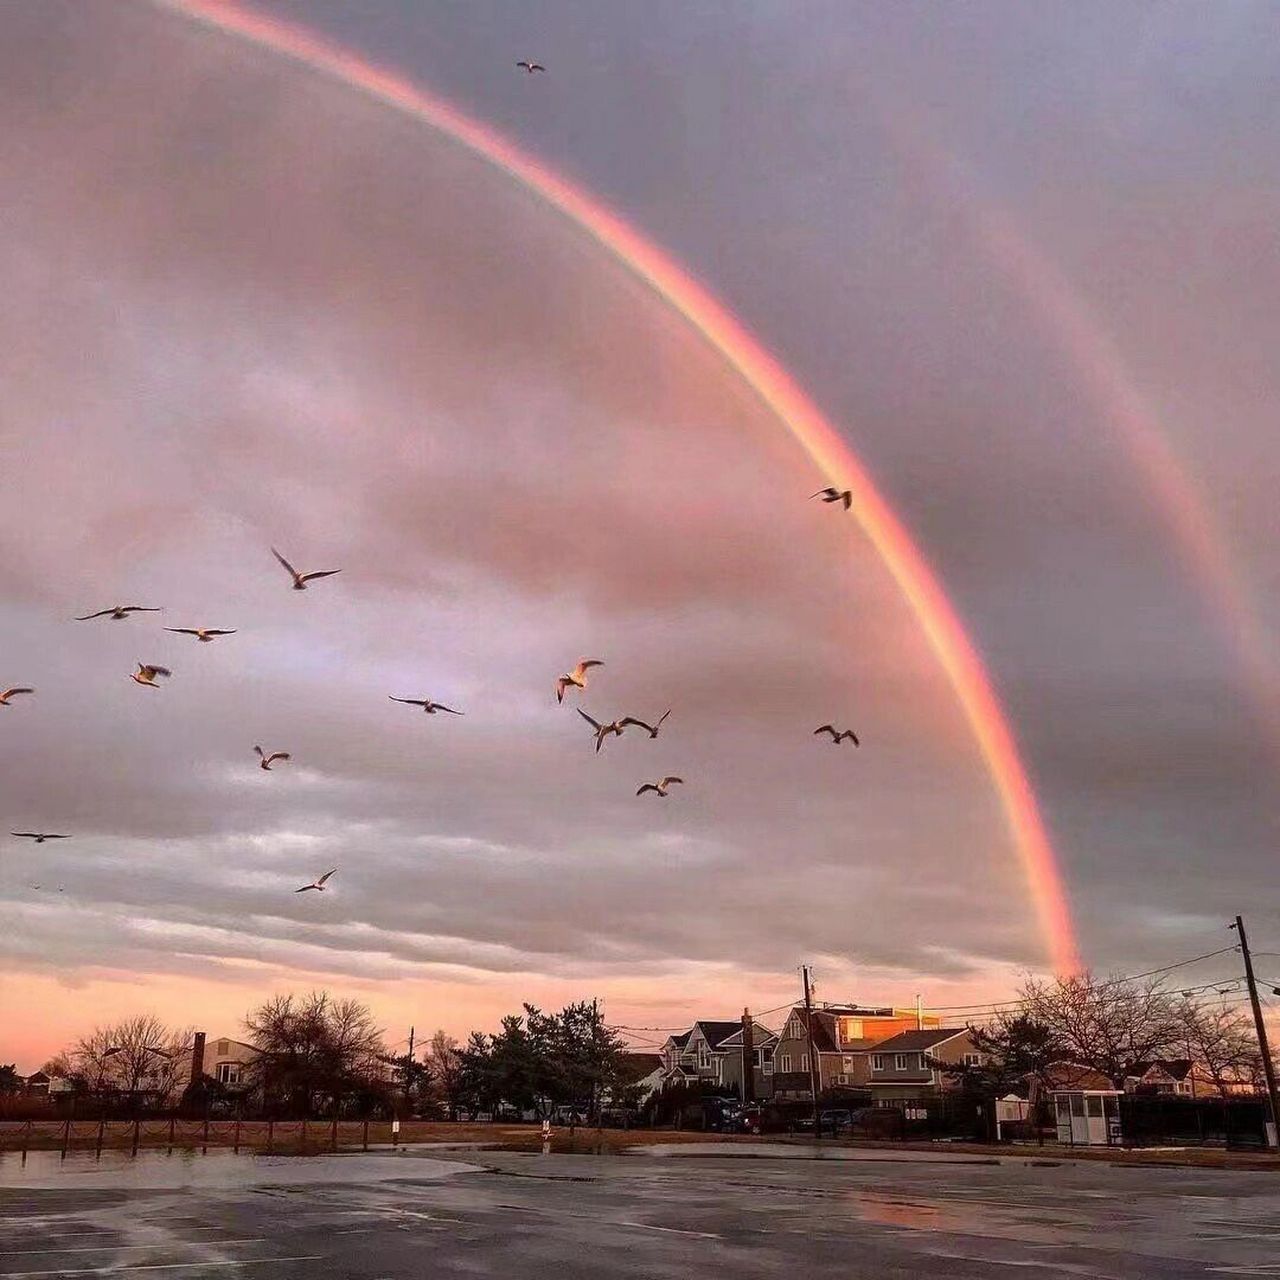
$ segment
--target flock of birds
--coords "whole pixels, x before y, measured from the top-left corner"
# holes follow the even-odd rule
[[[608,737],[621,737],[628,728],[640,729],[656,740],[672,709],[668,709],[653,723],[629,715],[601,723],[580,707],[576,710],[591,730],[597,755]],[[605,665],[599,658],[583,658],[555,680],[556,702],[563,705],[567,692],[586,690],[590,672]],[[122,622],[137,614],[163,612],[159,606],[118,605],[75,617],[76,622],[103,619]],[[290,576],[292,590],[305,591],[309,583],[338,574],[341,569],[299,572],[274,546],[271,553]],[[159,680],[172,678],[172,670],[156,663],[138,662],[136,671],[128,677],[138,685],[154,689],[160,688]],[[414,698],[389,695],[391,701],[419,708],[427,715],[443,713],[460,717],[466,713],[427,697]],[[201,644],[236,634],[236,629],[197,627],[165,627],[164,631],[192,637]],[[650,793],[668,799],[671,787],[685,783],[678,775],[666,775],[656,780],[642,783],[635,793],[637,797]],[[835,746],[847,741],[856,747],[861,743],[852,729],[839,729],[829,722],[814,729],[814,736],[828,735]],[[852,491],[828,486],[809,496],[830,504],[842,504],[846,512],[852,507]],[[260,744],[253,747],[261,770],[271,772],[274,765],[292,760],[290,751],[266,751]],[[10,836],[32,840],[36,844],[70,838],[65,834],[40,831],[12,831]],[[332,868],[312,882],[298,887],[294,893],[322,892],[339,868]],[[32,687],[15,686],[0,690],[0,708],[9,707],[15,697],[36,693]],[[530,74],[546,70],[544,66],[534,61],[520,61],[517,66]],[[38,882],[30,888],[40,889]]]

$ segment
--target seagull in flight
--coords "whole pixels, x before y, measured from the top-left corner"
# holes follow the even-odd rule
[[[591,659],[581,659],[571,671],[560,676],[557,681],[557,702],[562,703],[565,692],[570,687],[585,689],[586,685],[586,673],[588,669],[604,665],[601,660]]]
[[[11,836],[21,838],[30,838],[37,844],[43,843],[47,840],[53,840],[70,838],[64,835],[54,833],[32,832],[10,832]]]
[[[623,730],[623,724],[616,720],[612,722],[603,724],[597,721],[579,707],[578,712],[591,726],[594,732],[596,747],[596,753],[600,752],[604,738],[611,734],[621,737]]]
[[[32,889],[37,891],[42,890],[43,886],[38,883],[33,883],[28,886]],[[64,892],[64,886],[60,885],[56,889],[60,893]]]
[[[525,71],[529,74],[546,71],[545,65],[529,60],[521,60],[516,63],[517,68]]]
[[[272,762],[279,760],[287,761],[291,759],[290,753],[286,752],[275,752],[267,755],[259,745],[255,745],[254,750],[260,760],[260,768],[266,771],[271,771]]]
[[[327,872],[314,882],[303,886],[295,890],[295,894],[311,890],[324,891],[326,886],[326,882],[337,870],[336,868]]]
[[[156,682],[156,676],[171,677],[172,673],[168,668],[156,665],[139,663],[137,672],[131,674],[130,678],[141,685],[145,685],[149,687],[159,687]]]
[[[165,630],[174,633],[190,635],[196,637],[199,642],[206,643],[210,642],[216,637],[236,634],[236,629],[226,630],[199,628],[170,628],[166,627]]]
[[[854,731],[847,729],[843,731],[837,731],[832,724],[825,724],[814,730],[815,735],[830,733],[834,745],[839,744],[846,739],[852,742],[855,747],[860,745],[859,740]]]
[[[102,617],[109,617],[114,620],[125,620],[129,614],[139,612],[157,612],[163,609],[156,607],[146,607],[133,605],[127,606],[116,606],[86,615],[76,617],[75,620],[90,620]]]
[[[21,694],[33,694],[36,690],[26,687],[12,687],[0,692],[0,706],[5,706],[10,705],[9,701],[13,696]]]
[[[674,784],[683,784],[683,779],[677,776],[667,776],[655,783],[645,783],[637,790],[636,795],[638,796],[651,791],[663,798],[668,796],[669,787]]]
[[[272,546],[272,553],[281,565],[286,569],[293,579],[293,590],[306,590],[306,583],[313,580],[334,575],[342,570],[317,571],[301,574]]]
[[[427,715],[433,715],[441,711],[456,715],[466,714],[429,699],[420,699],[402,698],[389,695],[389,699],[401,703],[421,707]]]
[[[852,490],[840,490],[834,487],[826,487],[811,495],[810,498],[821,497],[825,503],[843,502],[845,510],[849,510],[852,503]]]
[[[656,739],[659,735],[659,731],[662,724],[671,713],[669,708],[658,720],[655,725],[651,725],[644,721],[633,717],[625,717],[619,723],[624,728],[630,725],[642,728],[647,731],[652,739]]]

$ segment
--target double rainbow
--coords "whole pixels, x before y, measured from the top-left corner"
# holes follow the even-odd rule
[[[981,658],[926,559],[857,456],[783,368],[711,294],[669,256],[605,206],[511,144],[499,134],[407,81],[303,30],[222,0],[151,0],[207,27],[264,48],[335,79],[433,128],[506,172],[588,233],[690,323],[761,397],[832,486],[853,491],[853,512],[915,614],[958,699],[986,763],[1014,841],[1049,959],[1059,973],[1079,969],[1077,946],[1061,876],[1037,800],[1012,731]]]

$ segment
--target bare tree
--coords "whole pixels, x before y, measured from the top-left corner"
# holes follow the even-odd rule
[[[466,1090],[462,1061],[457,1041],[442,1030],[437,1030],[432,1036],[424,1061],[429,1073],[431,1083],[452,1120],[456,1118]]]
[[[174,1030],[153,1015],[139,1014],[112,1024],[100,1025],[50,1062],[58,1074],[64,1074],[85,1091],[97,1095],[126,1096],[137,1102],[148,1096],[158,1105],[170,1100],[181,1078],[192,1036],[191,1029]]]
[[[1049,1029],[1068,1060],[1095,1069],[1122,1086],[1126,1073],[1137,1062],[1167,1057],[1178,1051],[1183,1036],[1176,1002],[1157,979],[1133,980],[1117,978],[1098,980],[1088,972],[1047,981],[1028,976],[1020,993],[1023,1013]]]
[[[1242,1009],[1185,996],[1176,1008],[1186,1056],[1209,1076],[1220,1095],[1226,1097],[1234,1084],[1260,1085],[1263,1078],[1262,1059],[1251,1018]]]
[[[325,992],[312,992],[305,996],[286,995],[273,997],[247,1015],[245,1021],[252,1043],[260,1052],[251,1069],[269,1106],[284,1105],[296,1114],[308,1115],[318,1103],[340,1108],[342,1098],[385,1091],[382,1062],[387,1055],[381,1032],[367,1006],[357,1000],[335,1000]]]

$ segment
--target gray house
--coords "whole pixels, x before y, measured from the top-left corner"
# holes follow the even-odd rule
[[[983,1058],[976,1048],[967,1028],[945,1029],[907,1031],[878,1043],[871,1052],[869,1082],[874,1106],[909,1106],[941,1095],[952,1084],[935,1063],[981,1066]]]

